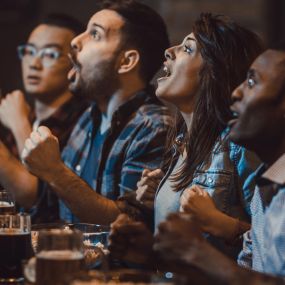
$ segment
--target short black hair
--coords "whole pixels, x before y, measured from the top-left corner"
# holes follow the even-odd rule
[[[164,52],[169,46],[169,40],[166,26],[163,19],[158,13],[148,6],[142,3],[140,3],[134,0],[104,0],[100,6],[100,10],[107,9],[115,11],[124,19],[125,23],[122,29],[122,31],[124,46],[132,46],[138,50],[140,54],[140,64],[141,68],[140,73],[142,77],[146,82],[150,81],[161,66],[164,60]]]
[[[48,25],[55,26],[68,29],[75,33],[75,35],[77,35],[83,32],[85,28],[83,24],[80,21],[73,17],[69,15],[58,13],[52,13],[54,14],[49,14],[43,18],[40,22],[40,24],[44,24]]]

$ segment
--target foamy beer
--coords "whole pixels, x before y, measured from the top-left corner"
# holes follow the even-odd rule
[[[41,285],[55,285],[64,284],[65,280],[75,275],[84,269],[83,239],[81,231],[73,230],[52,229],[50,230],[40,230],[38,238],[38,248],[36,256],[36,284]]]
[[[30,258],[32,254],[31,241],[31,235],[30,230],[31,226],[30,221],[30,216],[26,215],[0,215],[0,283],[14,283],[23,281],[22,262]]]
[[[15,204],[14,199],[12,195],[9,191],[4,190],[0,190],[0,215],[7,214],[15,214]]]

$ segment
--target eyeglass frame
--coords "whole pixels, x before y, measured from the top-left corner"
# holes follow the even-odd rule
[[[57,49],[53,47],[46,47],[39,49],[37,49],[34,45],[30,44],[24,44],[17,46],[17,50],[18,58],[22,61],[24,60],[27,55],[26,55],[22,54],[22,50],[26,49],[28,47],[32,49],[34,53],[27,56],[30,56],[30,60],[36,58],[40,58],[41,62],[44,67],[50,67],[54,65],[60,58],[64,56],[64,55],[62,52]],[[55,58],[49,60],[53,61],[49,64],[44,64],[44,55],[47,50],[53,51],[56,56],[55,57]]]

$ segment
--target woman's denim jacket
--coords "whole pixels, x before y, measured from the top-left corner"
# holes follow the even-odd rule
[[[253,153],[238,145],[230,141],[228,137],[229,129],[226,129],[217,140],[209,159],[200,166],[194,173],[193,180],[189,187],[196,184],[205,189],[213,199],[217,208],[228,215],[245,221],[250,222],[250,203],[254,192],[255,184],[255,171],[260,164],[260,160]],[[179,154],[177,145],[174,149],[173,160],[165,176],[159,186],[156,195],[156,199],[164,183],[168,178],[177,162]],[[168,213],[164,213],[162,209],[156,209],[160,205],[165,205],[161,200],[159,204],[157,200],[155,206],[156,216],[156,220],[161,221],[165,219]],[[182,190],[175,195],[176,200],[170,200],[173,205],[173,210],[179,211],[180,203],[180,197],[183,192]],[[157,216],[158,212],[163,213],[161,217]],[[164,195],[159,195],[163,201]]]

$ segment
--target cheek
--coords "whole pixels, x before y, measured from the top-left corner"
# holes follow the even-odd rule
[[[173,78],[173,93],[178,95],[182,97],[189,97],[187,98],[193,97],[196,93],[199,87],[199,78],[198,73],[192,70],[180,70],[182,71],[178,72],[175,78]]]

